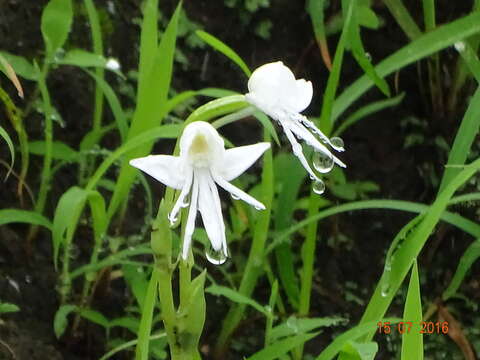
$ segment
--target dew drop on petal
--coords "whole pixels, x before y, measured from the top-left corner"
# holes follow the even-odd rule
[[[238,196],[234,194],[230,194],[232,199],[234,200],[238,200],[241,198],[239,197]]]
[[[312,162],[314,167],[318,172],[322,173],[326,173],[330,172],[333,168],[334,164],[334,162],[332,154],[326,154],[318,151],[314,153]]]
[[[188,200],[189,199],[185,199],[180,206],[183,208],[185,208],[189,206],[190,204]]]
[[[207,260],[211,263],[215,265],[219,265],[224,264],[227,259],[227,255],[226,257],[222,249],[218,250],[218,251],[214,249],[211,245],[209,245],[205,253]]]
[[[332,137],[330,140],[330,142],[333,148],[338,151],[344,151],[344,141],[339,137]]]
[[[315,181],[312,188],[314,193],[318,194],[319,195],[323,194],[325,190],[325,185],[323,181],[319,179],[320,180]]]
[[[260,206],[254,206],[255,209],[261,211],[259,210],[264,210],[264,208]]]

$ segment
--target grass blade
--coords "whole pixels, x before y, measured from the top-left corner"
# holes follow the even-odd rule
[[[12,209],[2,209],[0,212],[0,226],[12,223],[25,223],[42,226],[50,230],[52,229],[52,224],[49,219],[46,218],[40,214],[32,211]]]
[[[474,13],[437,28],[413,41],[379,63],[375,68],[379,76],[384,77],[395,71],[436,52],[452,45],[461,40],[479,32],[480,30],[480,13]],[[332,113],[332,121],[334,122],[346,109],[369,89],[374,84],[367,75],[364,75],[347,88],[336,100],[333,106]]]
[[[231,48],[219,39],[216,37],[206,32],[198,29],[195,33],[198,37],[217,51],[221,53],[227,57],[235,63],[244,73],[248,77],[250,78],[251,72],[247,65],[237,53]]]
[[[402,336],[402,341],[401,360],[409,360],[413,359],[418,360],[423,360],[423,335],[421,331],[421,323],[423,318],[422,311],[420,288],[417,262],[415,260],[412,267],[410,283],[409,285],[405,304],[403,320],[404,332]]]

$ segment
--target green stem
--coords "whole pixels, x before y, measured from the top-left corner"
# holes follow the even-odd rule
[[[300,295],[298,311],[298,316],[303,317],[308,316],[310,309],[310,305],[312,284],[316,245],[318,225],[318,222],[313,222],[308,225],[305,243],[303,244],[302,255],[303,268],[302,269]],[[312,216],[318,213],[321,198],[316,194],[315,194],[312,189],[309,201],[308,217]],[[294,353],[295,359],[302,359],[303,349],[303,345],[302,345],[295,349]]]
[[[266,208],[259,216],[255,226],[253,240],[247,262],[239,289],[239,293],[249,297],[255,288],[258,278],[262,272],[265,243],[268,236],[268,230],[270,222],[271,210],[274,189],[273,182],[273,162],[271,149],[264,154],[264,163],[262,175],[263,202]],[[241,304],[233,304],[223,322],[221,331],[215,347],[215,359],[223,359],[227,343],[232,334],[243,316],[245,309],[245,305]],[[265,142],[270,140],[269,135],[265,133]]]
[[[48,71],[48,65],[44,64],[42,70],[39,74],[38,82],[44,105],[45,123],[45,153],[41,178],[39,193],[35,208],[35,211],[42,214],[44,209],[47,196],[49,190],[52,159],[53,129],[53,125],[52,114],[53,114],[50,97],[46,83],[46,79]]]
[[[413,40],[419,37],[422,33],[420,29],[413,19],[401,0],[384,0],[384,3],[398,24],[410,40]]]

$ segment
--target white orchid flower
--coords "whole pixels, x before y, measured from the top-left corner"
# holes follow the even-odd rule
[[[186,223],[182,251],[182,258],[186,260],[190,249],[192,236],[195,226],[197,211],[200,211],[204,226],[211,244],[212,251],[206,253],[208,261],[219,265],[224,262],[228,256],[224,222],[222,216],[220,199],[216,184],[230,193],[233,198],[242,200],[259,210],[266,209],[263,204],[230,183],[245,171],[270,147],[270,143],[260,143],[225,150],[224,142],[214,127],[207,122],[197,121],[186,126],[180,139],[180,156],[160,155],[152,155],[131,160],[131,165],[145,172],[167,186],[181,190],[179,197],[169,215],[170,224],[176,223],[180,208],[190,206]],[[186,200],[190,193],[190,205]]]
[[[302,146],[297,142],[296,137],[303,140],[316,151],[313,162],[315,169],[322,173],[330,172],[335,163],[342,167],[347,167],[341,160],[334,156],[324,144],[328,145],[338,151],[344,151],[343,141],[337,137],[330,139],[319,130],[315,124],[299,113],[309,106],[313,95],[312,83],[303,79],[296,79],[291,70],[280,61],[262,65],[253,72],[248,82],[249,93],[246,94],[246,100],[279,123],[282,127],[292,147],[293,151],[309,174],[311,179],[316,181],[314,188],[319,193],[323,192],[324,184],[311,168],[303,153]],[[317,137],[324,143],[320,142]]]

